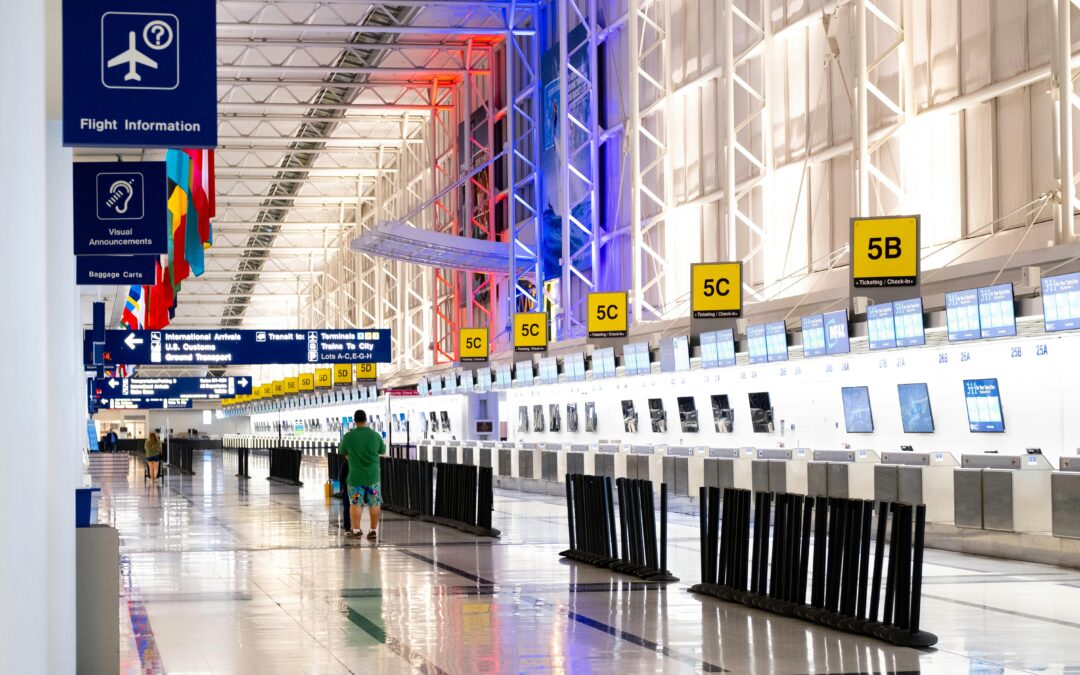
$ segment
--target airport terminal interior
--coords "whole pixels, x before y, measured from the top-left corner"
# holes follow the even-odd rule
[[[7,357],[0,406],[5,451],[0,462],[0,673],[421,673],[1078,674],[1080,660],[1080,0],[5,0],[0,3],[0,194],[7,217],[0,352]]]

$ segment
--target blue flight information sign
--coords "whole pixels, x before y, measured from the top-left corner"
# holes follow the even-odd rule
[[[981,337],[986,338],[1012,336],[1016,335],[1013,288],[1011,282],[977,289],[978,293],[980,325]]]
[[[786,325],[784,321],[767,323],[765,326],[767,354],[769,362],[788,361],[788,347],[787,340]]]
[[[106,330],[105,345],[106,361],[131,365],[185,365],[189,366],[212,365],[309,364],[390,363],[390,329],[366,330],[342,329],[308,330],[243,330],[219,329],[213,330],[130,331],[126,330]]]
[[[871,350],[890,349],[897,346],[893,313],[894,309],[892,303],[881,303],[867,306],[868,345]]]
[[[193,399],[186,398],[182,399],[156,398],[112,398],[107,396],[98,399],[98,407],[103,409],[122,410],[161,409],[189,409],[193,407]]]
[[[986,379],[964,380],[965,399],[970,432],[1004,432],[1004,423],[998,381],[995,377]]]
[[[978,289],[969,290],[946,293],[946,312],[948,337],[950,341],[960,341],[976,339],[981,337]]]
[[[728,367],[736,365],[736,356],[734,334],[732,329],[717,330],[700,334],[701,359],[703,368]]]
[[[826,341],[823,315],[819,314],[804,316],[801,320],[802,342],[803,352],[804,356],[809,357],[823,356],[827,353],[826,348]]]
[[[1041,282],[1042,288],[1042,300],[1045,331],[1050,332],[1068,330],[1080,328],[1080,273],[1069,274],[1043,278]]]
[[[63,132],[65,146],[213,148],[217,142],[216,3],[211,0],[196,0],[180,3],[164,0],[66,0],[63,4]]]
[[[167,187],[165,162],[78,162],[73,164],[73,202],[79,206],[74,210],[74,254],[79,255],[97,254],[114,255],[154,255],[168,253],[167,218]]]
[[[84,255],[76,257],[76,285],[154,285],[157,256],[131,256]]]
[[[94,392],[97,396],[113,398],[184,398],[214,400],[252,394],[252,380],[244,375],[238,377],[176,377],[102,378],[94,380]]]
[[[925,339],[923,319],[923,306],[921,297],[893,302],[893,314],[895,338],[897,347],[921,346],[925,344]]]
[[[746,334],[748,346],[749,364],[759,364],[768,362],[768,349],[764,323],[755,325],[749,325],[746,330]]]
[[[832,312],[807,316],[802,318],[802,342],[804,356],[811,357],[849,353],[850,349],[846,309]]]

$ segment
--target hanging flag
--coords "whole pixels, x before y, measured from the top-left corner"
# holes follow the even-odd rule
[[[174,302],[174,294],[172,290],[168,267],[168,261],[165,257],[156,264],[155,277],[156,281],[149,293],[149,300],[146,312],[146,330],[162,330],[170,323],[170,310]]]
[[[166,153],[166,170],[168,182],[168,193],[169,255],[169,265],[171,276],[171,283],[174,291],[179,290],[182,281],[190,275],[190,268],[186,253],[186,219],[188,202],[187,185],[190,172],[190,159],[184,151],[169,149]]]
[[[145,322],[145,306],[143,300],[143,287],[134,285],[129,287],[129,291],[121,319],[121,324],[126,326],[132,330],[141,330]]]
[[[192,276],[201,276],[204,269],[204,249],[201,234],[204,219],[208,227],[209,216],[205,202],[205,193],[200,186],[202,179],[201,163],[202,151],[196,150],[184,150],[189,160],[188,165],[189,171],[186,184],[182,186],[187,197],[185,239],[185,256],[189,264]],[[202,194],[203,207],[200,212],[198,194]]]

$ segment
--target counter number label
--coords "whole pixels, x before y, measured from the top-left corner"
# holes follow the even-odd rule
[[[315,387],[322,389],[330,388],[333,384],[333,368],[320,368],[315,370],[314,379]]]
[[[628,294],[624,291],[608,292],[589,293],[588,298],[588,312],[587,319],[588,337],[593,338],[618,338],[627,336],[629,323],[628,312]]]
[[[740,317],[742,312],[742,266],[740,262],[729,262],[725,263],[699,263],[691,265],[692,309],[692,317],[698,319]]]
[[[851,266],[853,288],[917,287],[920,262],[919,216],[900,216],[885,218],[851,218]]]
[[[333,385],[348,385],[353,383],[353,364],[335,364],[333,368]]]
[[[547,331],[547,314],[540,312],[531,312],[529,313],[515,313],[514,318],[514,347],[516,352],[541,352],[546,349],[548,340]]]
[[[312,373],[301,373],[298,377],[298,383],[299,391],[314,391],[315,375]]]
[[[488,329],[484,328],[461,328],[459,335],[459,362],[487,362],[489,354]]]
[[[361,363],[356,365],[356,376],[357,380],[377,380],[377,365],[374,363]]]

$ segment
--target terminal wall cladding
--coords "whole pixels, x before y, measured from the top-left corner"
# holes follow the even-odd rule
[[[1004,454],[1019,454],[1029,447],[1039,447],[1055,465],[1060,454],[1074,455],[1080,447],[1080,426],[1066,423],[1080,400],[1080,372],[1074,356],[1080,352],[1080,334],[1061,334],[903,349],[757,365],[516,388],[498,393],[498,419],[507,423],[510,441],[587,443],[615,439],[630,443],[730,447],[805,447],[837,450],[846,442],[854,449],[895,450],[910,444],[917,451],[950,451],[959,454],[998,450]],[[393,413],[408,413],[413,443],[423,438],[420,415],[446,410],[451,420],[451,433],[440,431],[430,436],[438,440],[474,439],[470,424],[478,395],[447,395],[393,399],[390,404]],[[970,433],[962,380],[998,378],[1005,424],[1005,433]],[[902,429],[897,384],[927,383],[935,426],[934,434],[906,434]],[[875,430],[870,433],[846,433],[840,387],[868,386]],[[561,432],[518,432],[518,407],[528,407],[531,429],[534,405],[544,405],[545,422],[550,404],[560,404]],[[747,395],[752,392],[769,392],[774,412],[775,430],[770,433],[753,433]],[[735,412],[734,432],[726,434],[714,432],[710,395],[726,394]],[[699,433],[681,432],[676,398],[693,395],[699,418]],[[652,433],[648,406],[651,398],[662,398],[667,420],[668,433]],[[638,417],[638,433],[624,432],[622,400],[632,400]],[[355,408],[385,412],[384,400],[334,407],[348,417]],[[565,404],[576,402],[580,424],[578,433],[567,432]],[[596,433],[585,433],[585,402],[595,403],[598,425]],[[281,419],[332,416],[325,409],[281,412]],[[255,417],[278,420],[277,413]],[[404,442],[404,435],[395,434],[395,442]]]

